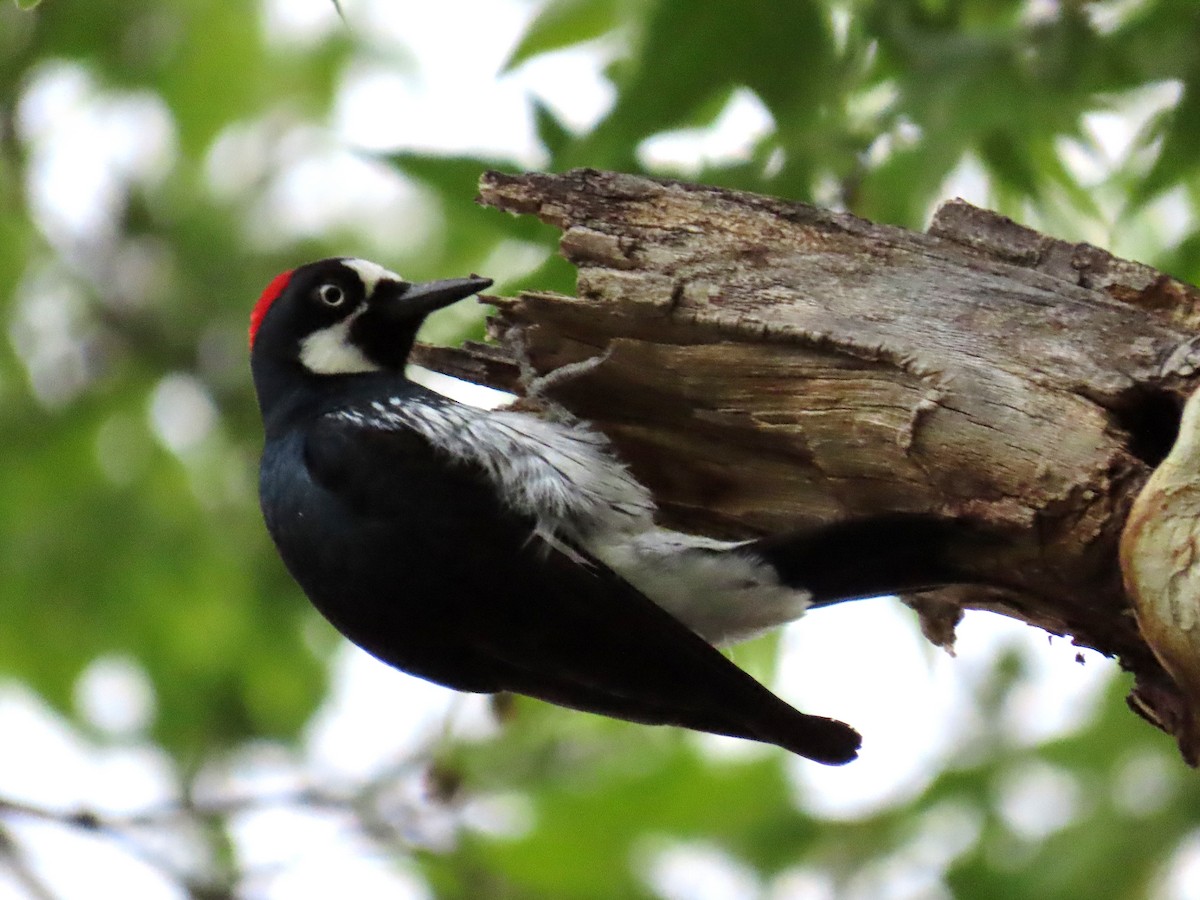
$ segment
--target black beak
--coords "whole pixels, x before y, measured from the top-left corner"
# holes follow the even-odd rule
[[[490,287],[493,283],[492,279],[472,275],[468,278],[450,279],[397,285],[400,290],[379,291],[389,283],[383,281],[376,290],[376,301],[382,309],[399,318],[418,318],[445,307]]]

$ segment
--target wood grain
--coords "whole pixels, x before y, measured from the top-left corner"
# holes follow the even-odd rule
[[[517,360],[538,376],[590,359],[598,364],[544,384],[546,395],[604,430],[660,503],[664,524],[721,537],[758,536],[810,523],[888,511],[933,511],[985,523],[1011,536],[1003,548],[974,562],[994,587],[957,588],[914,599],[929,634],[947,640],[958,608],[984,608],[1015,617],[1120,659],[1136,676],[1134,707],[1168,730],[1180,718],[1178,693],[1142,640],[1122,587],[1116,546],[1132,498],[1172,444],[1182,400],[1198,380],[1200,291],[1089,245],[1061,242],[956,200],[941,207],[928,233],[909,231],[794,202],[710,187],[581,169],[562,175],[486,173],[481,183],[481,203],[512,213],[534,215],[562,230],[561,253],[579,270],[576,297],[536,292],[500,300],[491,331],[510,356],[506,367],[494,349],[444,356],[444,367],[511,390]]]

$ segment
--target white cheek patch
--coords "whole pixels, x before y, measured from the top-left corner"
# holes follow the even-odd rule
[[[376,287],[381,280],[404,281],[400,276],[378,264],[367,260],[355,258],[343,258],[341,261],[344,266],[354,271],[359,277],[363,284],[365,297],[371,297]]]
[[[324,375],[351,374],[378,371],[382,368],[369,359],[350,339],[350,330],[353,322],[361,313],[361,309],[339,322],[315,332],[304,338],[300,345],[300,361],[311,373]]]

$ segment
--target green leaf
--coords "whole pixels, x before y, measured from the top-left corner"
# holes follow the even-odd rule
[[[479,178],[486,170],[511,170],[511,164],[495,159],[444,156],[420,153],[396,153],[380,157],[404,174],[418,181],[435,192],[446,210],[444,245],[445,252],[456,258],[472,258],[477,260],[488,253],[502,239],[514,239],[557,246],[558,231],[530,216],[512,217],[472,202],[477,195]],[[438,266],[450,260],[452,256],[444,255],[440,258],[424,259],[425,265]]]
[[[595,897],[595,872],[605,872],[603,896],[639,897],[647,894],[637,877],[638,854],[645,852],[647,836],[705,839],[755,866],[772,872],[793,864],[815,849],[820,832],[810,818],[792,804],[781,764],[785,754],[768,749],[747,762],[714,766],[699,758],[686,734],[676,729],[638,727],[558,710],[529,700],[518,704],[519,723],[540,728],[513,728],[485,747],[464,748],[459,764],[469,790],[484,789],[494,781],[519,786],[532,802],[536,829],[519,839],[471,840],[447,867],[462,872],[466,858],[509,887],[511,896]],[[446,896],[470,896],[469,890],[449,891]],[[451,875],[439,867],[438,882]]]
[[[538,99],[533,98],[533,107],[535,126],[539,139],[551,157],[551,169],[555,168],[554,161],[573,141],[575,137],[569,129],[562,123],[548,106]]]
[[[551,0],[541,10],[527,28],[523,36],[502,67],[501,72],[509,71],[535,56],[594,39],[616,28],[621,20],[618,14],[622,5],[621,0]]]
[[[696,4],[681,0],[661,0],[651,11],[633,55],[612,73],[619,86],[618,98],[609,114],[575,149],[560,160],[564,165],[589,165],[627,169],[636,168],[636,147],[646,138],[666,130],[710,125],[736,87],[748,87],[761,99],[788,134],[803,142],[836,81],[833,45],[826,8],[809,0],[765,0],[752,4]]]
[[[1164,133],[1162,147],[1152,169],[1134,191],[1134,203],[1145,203],[1182,180],[1193,176],[1200,167],[1195,148],[1200,145],[1200,71],[1185,84],[1181,98],[1170,114],[1158,121]]]
[[[31,10],[38,6],[43,0],[14,0],[15,3],[18,9],[27,10]]]

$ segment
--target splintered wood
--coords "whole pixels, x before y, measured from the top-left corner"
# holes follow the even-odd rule
[[[577,297],[532,292],[496,302],[492,331],[507,354],[476,348],[424,357],[442,371],[513,390],[518,371],[541,378],[544,395],[608,433],[636,474],[655,494],[664,524],[714,536],[748,537],[831,520],[890,511],[929,511],[988,524],[1012,539],[972,563],[994,586],[947,589],[909,600],[924,613],[927,633],[946,643],[959,608],[986,608],[1027,621],[1113,656],[1137,675],[1136,708],[1172,733],[1182,715],[1176,688],[1142,641],[1122,587],[1116,547],[1130,502],[1172,443],[1181,399],[1191,391],[1200,354],[1197,289],[1093,247],[1060,242],[958,201],[943,206],[927,234],[868,223],[856,217],[754,194],[582,169],[562,175],[488,173],[481,182],[481,203],[512,213],[534,215],[562,230],[561,252],[578,270]]]

